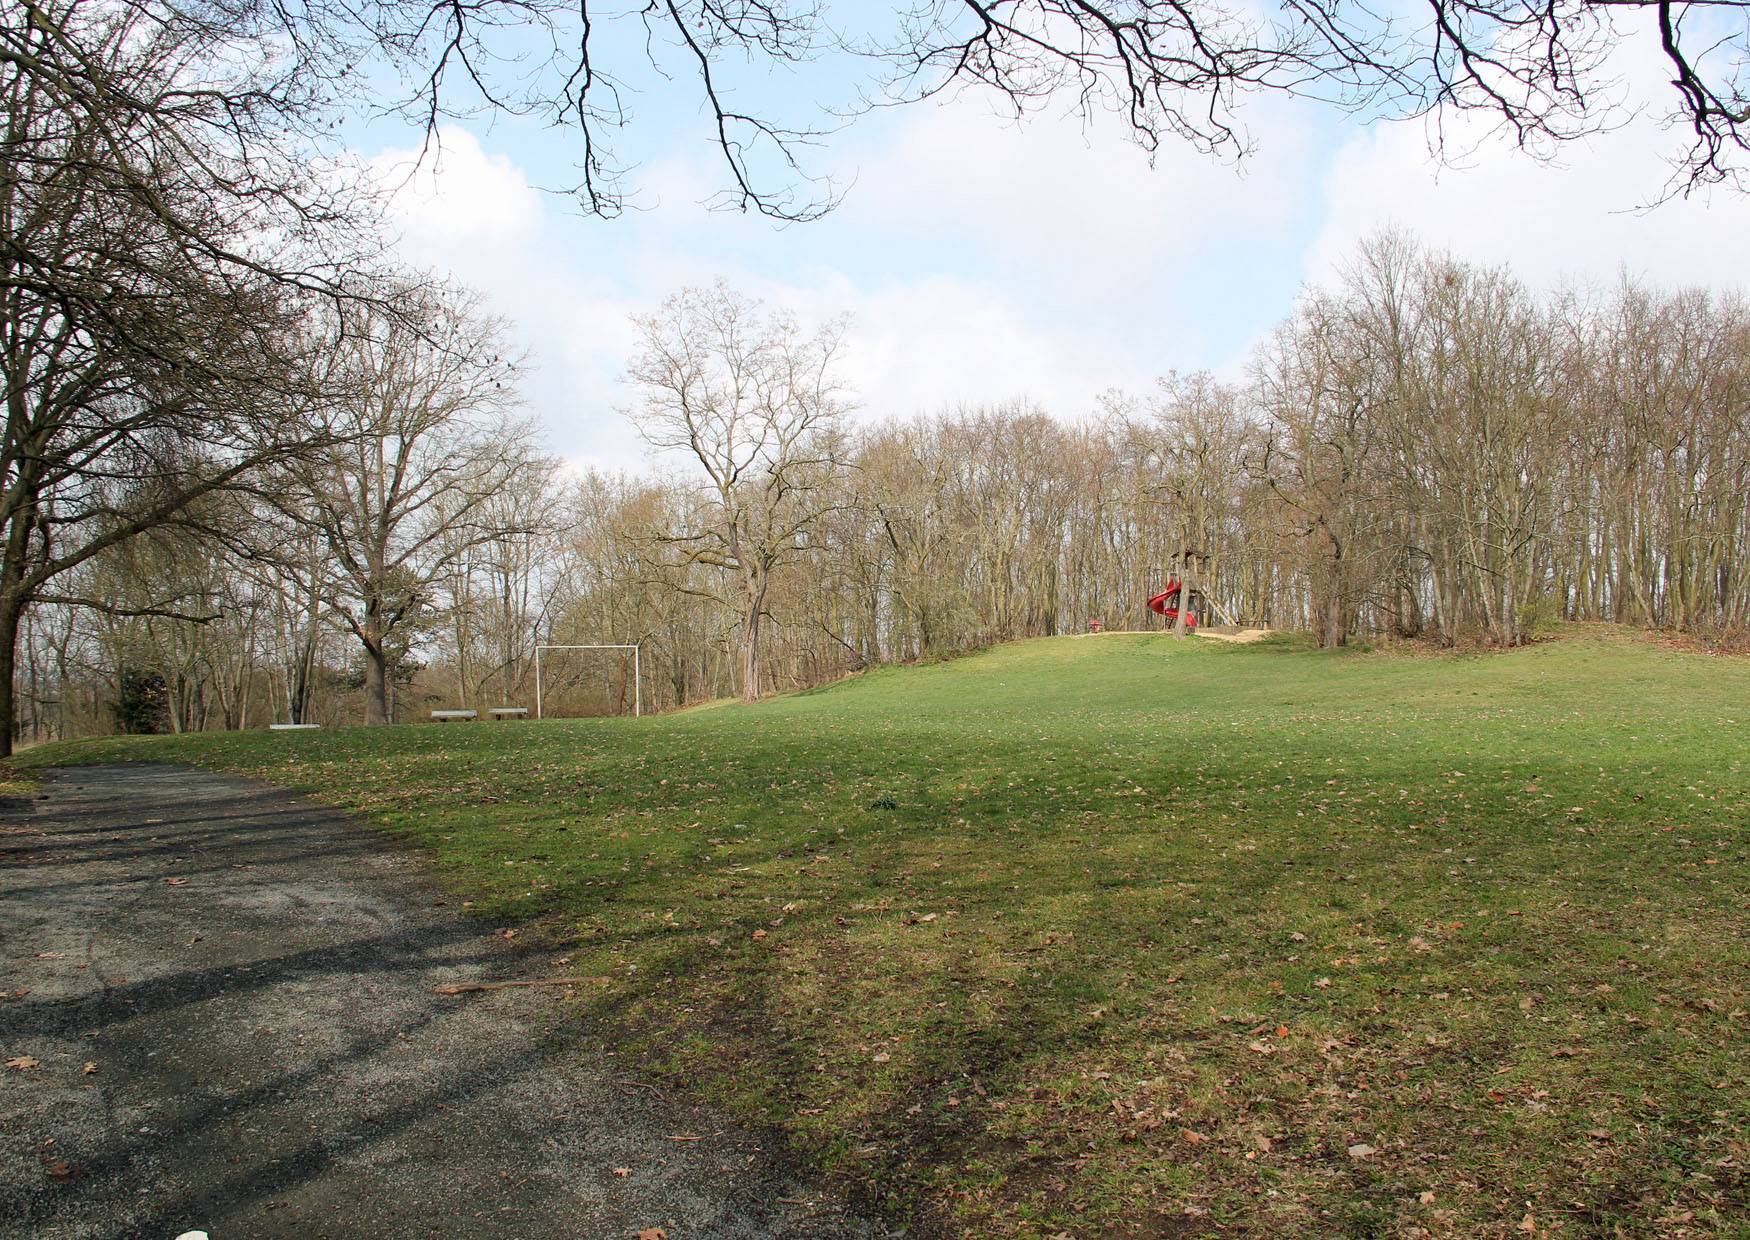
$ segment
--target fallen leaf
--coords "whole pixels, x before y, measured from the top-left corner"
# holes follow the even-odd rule
[[[890,1061],[891,1057],[889,1053],[885,1052],[879,1052],[873,1056],[873,1062],[878,1063],[885,1063]]]
[[[1517,1227],[1516,1230],[1529,1234],[1534,1233],[1538,1230],[1535,1220],[1531,1214],[1527,1213]]]
[[[752,933],[752,938],[756,940],[767,938],[767,931],[763,929],[755,929]]]
[[[34,1056],[26,1055],[19,1055],[4,1060],[4,1068],[19,1071],[33,1069],[39,1067],[41,1061]]]
[[[1279,1039],[1288,1037],[1289,1032],[1287,1025],[1277,1025],[1275,1032],[1275,1036]]]
[[[641,1229],[638,1233],[638,1240],[667,1240],[667,1234],[665,1230],[659,1227]]]
[[[1435,1193],[1431,1190],[1424,1190],[1418,1196],[1418,1202],[1425,1205],[1432,1204],[1435,1200]]]
[[[613,1176],[620,1178],[624,1178],[629,1177],[631,1173],[631,1169],[627,1167],[613,1167],[612,1172]]]
[[[88,1075],[96,1074],[99,1070],[98,1065],[94,1062],[86,1062],[83,1066],[82,1073]]]
[[[1331,978],[1322,976],[1315,979],[1314,987],[1322,989],[1331,987]]]
[[[1350,1157],[1356,1159],[1362,1159],[1370,1157],[1377,1152],[1375,1147],[1365,1143],[1357,1143],[1347,1146],[1347,1152]]]
[[[1182,1132],[1182,1139],[1188,1144],[1194,1145],[1202,1143],[1208,1139],[1202,1134],[1190,1129],[1184,1129]]]
[[[189,880],[185,877],[169,877],[165,879],[166,884],[172,886],[179,886],[186,885]]]
[[[70,1164],[63,1161],[57,1161],[45,1165],[45,1172],[49,1177],[58,1181],[64,1181],[70,1179],[73,1174],[73,1169]]]

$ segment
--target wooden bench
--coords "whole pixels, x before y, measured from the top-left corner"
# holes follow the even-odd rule
[[[526,718],[530,713],[527,707],[500,707],[498,708],[489,708],[487,713],[496,720],[501,721],[509,719]]]
[[[320,725],[312,723],[276,723],[268,725],[269,730],[280,731],[305,730],[312,730],[319,729]]]
[[[432,720],[440,722],[461,721],[471,721],[477,719],[479,713],[473,709],[434,709],[429,713]]]

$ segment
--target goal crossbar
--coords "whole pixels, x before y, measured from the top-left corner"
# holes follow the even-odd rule
[[[537,719],[544,718],[541,656],[543,651],[624,650],[632,650],[635,688],[634,695],[634,717],[641,717],[641,655],[640,646],[636,644],[537,644],[534,651],[535,677],[535,703]]]

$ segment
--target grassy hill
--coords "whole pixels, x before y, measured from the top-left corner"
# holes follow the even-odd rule
[[[1108,634],[1020,643],[942,665],[876,671],[808,694],[655,718],[92,741],[31,750],[20,765],[126,758],[202,762],[310,790],[423,844],[483,914],[547,925],[568,971],[591,978],[574,1003],[699,1090],[775,1124],[828,1164],[969,1234],[1001,1236],[1326,1235],[1750,1235],[1750,1038],[1750,663],[1591,636],[1478,659],[1315,651],[1283,638],[1248,647]]]

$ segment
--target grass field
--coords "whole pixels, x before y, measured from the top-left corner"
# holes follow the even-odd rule
[[[936,666],[884,670],[786,699],[643,719],[109,740],[38,748],[19,765],[125,758],[197,761],[312,790],[422,844],[493,924],[541,919],[566,970],[592,978],[575,1002],[662,1071],[785,1132],[820,1162],[956,1233],[984,1236],[1750,1235],[1750,661],[1683,653],[1633,639],[1582,635],[1507,654],[1471,658],[1314,651],[1285,638],[1245,647],[1113,634],[1022,643]]]

